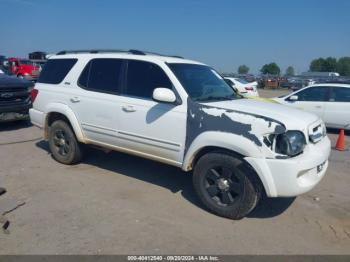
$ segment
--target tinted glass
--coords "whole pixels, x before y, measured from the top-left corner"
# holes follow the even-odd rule
[[[232,99],[241,98],[233,89],[230,85],[226,83],[222,77],[211,68],[207,66],[202,65],[190,64],[167,64],[174,73],[188,94],[193,100],[198,101],[230,100]]]
[[[87,64],[82,73],[78,81],[79,86],[91,90],[109,93],[117,93],[119,89],[119,85],[120,81],[122,65],[123,61],[119,59],[93,59]]]
[[[63,81],[63,80],[74,65],[77,61],[77,59],[51,59],[47,61],[47,62],[43,68],[43,69],[38,80],[38,82],[42,83],[53,84],[58,84]]]
[[[152,63],[141,61],[137,61],[129,60],[128,64],[127,75],[127,84],[125,94],[132,96],[140,97],[145,98],[152,98],[153,90],[160,87],[172,89],[172,85],[169,79],[163,70],[158,66]]]
[[[298,96],[298,101],[326,101],[328,96],[329,88],[327,87],[313,87],[306,89],[297,93],[296,95]]]
[[[334,87],[333,90],[331,98],[331,101],[340,102],[350,102],[350,88],[340,87]]]

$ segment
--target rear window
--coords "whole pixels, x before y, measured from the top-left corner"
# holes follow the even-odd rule
[[[39,83],[53,84],[57,84],[61,83],[66,76],[75,64],[77,61],[77,59],[51,59],[47,61],[47,62],[44,66],[42,71],[38,80]]]
[[[249,83],[245,80],[240,78],[236,78],[236,82],[237,81],[243,84],[247,84]]]

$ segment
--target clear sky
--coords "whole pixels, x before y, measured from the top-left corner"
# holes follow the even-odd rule
[[[350,56],[350,0],[296,0],[292,1],[274,0],[254,1],[212,0],[45,0],[0,0],[0,55],[27,57],[28,52],[37,51],[55,52],[66,49],[120,48],[125,49],[137,49],[169,54],[177,54],[206,63],[221,71],[230,72],[236,71],[239,64],[247,64],[255,74],[264,63],[275,62],[280,65],[283,72],[288,65],[293,65],[298,73],[308,69],[310,60],[322,56]]]

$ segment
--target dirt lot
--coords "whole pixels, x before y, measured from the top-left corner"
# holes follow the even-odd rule
[[[191,174],[184,173],[178,169],[136,157],[118,153],[106,154],[94,149],[80,165],[66,166],[55,162],[48,153],[47,143],[41,140],[42,132],[35,127],[22,123],[0,124],[0,186],[7,187],[8,193],[0,198],[0,204],[6,202],[9,206],[24,202],[26,203],[6,215],[12,222],[9,234],[0,233],[0,254],[164,254],[197,254],[201,253],[218,254],[350,254],[350,152],[340,152],[332,150],[329,169],[326,176],[314,190],[297,198],[270,199],[262,204],[248,217],[239,221],[233,221],[215,216],[205,211],[195,196],[191,183]],[[280,95],[280,91],[260,91],[263,96],[268,97]],[[328,134],[334,146],[338,134],[333,131]],[[350,148],[350,136],[346,137],[347,148]]]

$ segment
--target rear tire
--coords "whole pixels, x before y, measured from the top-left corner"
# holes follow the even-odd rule
[[[243,160],[233,155],[228,154],[225,152],[212,152],[201,157],[195,166],[193,176],[193,182],[195,190],[203,204],[212,212],[220,216],[235,219],[241,219],[251,212],[257,204],[261,195],[261,185],[256,175],[249,165]]]
[[[50,150],[54,159],[59,162],[65,164],[70,165],[78,163],[82,158],[82,148],[76,138],[74,133],[69,125],[65,121],[61,120],[56,120],[58,121],[53,122],[49,129],[49,144]]]

